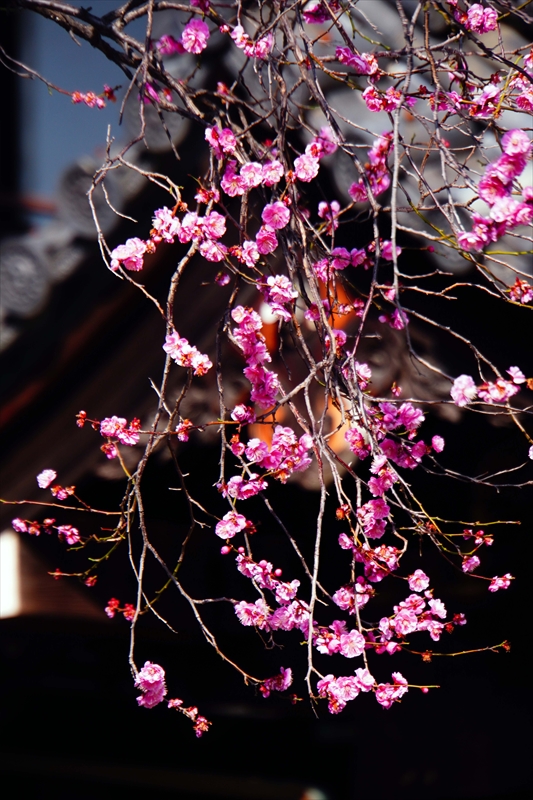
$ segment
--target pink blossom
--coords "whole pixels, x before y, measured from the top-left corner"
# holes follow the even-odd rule
[[[468,252],[480,252],[487,243],[482,236],[474,232],[461,232],[457,237],[457,241],[460,248]]]
[[[280,583],[276,586],[275,593],[277,602],[281,604],[286,604],[291,602],[295,598],[300,585],[300,581],[296,579],[288,583]]]
[[[471,376],[463,374],[458,377],[454,382],[450,393],[453,400],[456,405],[462,407],[470,403],[477,395],[477,389]]]
[[[510,298],[512,301],[527,304],[533,301],[533,286],[521,279],[517,277],[513,286],[508,289]]]
[[[268,33],[267,35],[254,42],[248,39],[242,48],[246,56],[265,60],[271,52],[274,42],[274,37],[272,33]]]
[[[147,708],[151,708],[163,701],[167,691],[165,683],[165,673],[162,667],[156,664],[147,661],[144,666],[138,673],[135,679],[135,687],[140,688],[143,694],[137,698],[138,704]]]
[[[180,221],[174,216],[172,211],[166,206],[155,211],[152,223],[153,230],[151,233],[152,240],[155,241],[163,239],[171,244],[179,233],[181,225]]]
[[[232,538],[239,532],[243,530],[247,527],[248,523],[247,519],[242,515],[234,511],[230,511],[224,516],[222,520],[218,522],[215,529],[215,533],[221,538],[226,539]]]
[[[479,4],[474,4],[468,9],[466,21],[464,23],[466,29],[481,34],[497,29],[497,13],[492,7],[485,8]]]
[[[156,42],[156,47],[161,55],[171,55],[175,53],[184,53],[184,48],[181,42],[177,41],[172,35],[164,35]]]
[[[215,239],[222,237],[226,231],[226,220],[224,216],[215,211],[211,211],[208,215],[203,218],[201,225],[204,234],[209,237]]]
[[[501,91],[493,84],[488,84],[477,97],[475,97],[469,111],[470,116],[484,119],[493,117],[500,101]]]
[[[246,43],[250,41],[250,38],[242,26],[243,25],[236,25],[230,33],[231,37],[239,49],[241,50],[245,47]],[[228,33],[227,29],[224,33]]]
[[[428,605],[430,606],[432,614],[442,619],[446,617],[447,612],[444,603],[439,599],[430,599]]]
[[[207,239],[200,244],[199,249],[200,254],[207,260],[211,262],[217,263],[224,260],[228,252],[228,248],[222,243]]]
[[[261,684],[259,688],[264,698],[266,698],[270,695],[271,691],[285,691],[292,683],[292,672],[291,668],[286,668],[280,667],[280,674],[267,679]]]
[[[111,269],[115,271],[121,266],[131,271],[138,271],[142,269],[143,265],[143,257],[147,250],[147,243],[136,237],[127,240],[126,243],[115,248],[111,253]]]
[[[494,576],[488,588],[490,592],[495,592],[501,589],[506,589],[510,586],[510,582],[515,578],[510,574],[508,573],[502,577]]]
[[[321,24],[331,19],[327,10],[320,1],[316,2],[312,2],[307,5],[303,12],[304,21],[308,24]]]
[[[495,382],[488,382],[481,385],[478,389],[478,394],[481,400],[490,404],[495,403],[506,402],[519,391],[519,386],[512,382],[499,377]]]
[[[259,186],[263,180],[263,166],[257,162],[251,162],[244,165],[243,166],[240,171],[240,175],[246,188],[249,189]]]
[[[319,159],[306,153],[294,160],[294,173],[298,179],[304,182],[310,182],[318,175],[319,169]]]
[[[433,437],[432,438],[432,447],[435,452],[439,453],[443,451],[445,444],[443,437],[437,435]]]
[[[387,240],[382,243],[381,252],[381,257],[386,260],[391,261],[393,260],[393,254],[392,241]],[[396,256],[399,257],[402,251],[401,247],[396,246]]]
[[[183,419],[176,427],[177,436],[179,441],[185,442],[189,441],[189,434],[192,427],[193,429],[193,423],[188,419]]]
[[[377,702],[388,710],[395,701],[399,701],[408,690],[408,685],[406,679],[398,672],[391,674],[394,682],[393,685],[389,684],[378,684],[375,694]]]
[[[378,318],[381,323],[385,323],[389,325],[392,329],[401,330],[405,328],[409,321],[409,319],[406,313],[396,308],[391,314],[384,314],[379,316]]]
[[[417,629],[418,621],[416,614],[412,610],[403,608],[393,618],[391,621],[391,625],[394,629],[399,637],[403,637],[413,632]]]
[[[353,658],[363,654],[365,647],[365,640],[363,635],[359,631],[354,629],[348,633],[343,633],[340,637],[340,653],[348,658]]]
[[[126,418],[113,417],[103,419],[100,424],[100,432],[102,436],[109,438],[117,438],[122,444],[130,446],[135,445],[139,440],[140,421],[135,419],[128,427]]]
[[[526,156],[530,156],[532,147],[532,143],[526,132],[520,129],[514,129],[506,132],[502,138],[502,148],[506,154],[511,155],[521,154]]]
[[[335,58],[342,63],[353,68],[357,74],[366,75],[374,75],[379,72],[379,66],[374,54],[353,52],[347,47],[336,47]]]
[[[28,527],[26,523],[22,520],[20,518],[16,518],[11,521],[12,526],[15,531],[23,533],[28,532]]]
[[[464,559],[462,565],[462,571],[466,573],[474,571],[480,564],[480,559],[475,555]]]
[[[65,524],[57,527],[58,534],[60,539],[64,538],[69,545],[73,545],[79,542],[81,537],[80,536],[78,529],[69,524]]]
[[[283,177],[284,171],[283,165],[278,161],[274,160],[264,164],[262,168],[262,181],[264,186],[272,186],[277,184],[281,179]]]
[[[259,230],[256,236],[256,242],[259,253],[265,255],[273,252],[277,248],[278,242],[276,235],[275,230],[267,225],[263,225]]]
[[[237,144],[235,137],[231,130],[227,128],[221,129],[217,126],[210,128],[206,128],[205,134],[205,138],[213,149],[217,157],[220,158],[225,154],[231,154],[235,152]]]
[[[206,48],[209,37],[209,29],[206,23],[202,20],[195,18],[186,24],[182,34],[181,41],[184,49],[190,53],[199,54]]]
[[[369,692],[373,687],[375,683],[374,677],[369,673],[368,669],[364,668],[357,668],[355,671],[355,678],[356,684],[360,691]]]
[[[256,417],[254,412],[252,408],[243,404],[241,404],[236,406],[231,413],[231,418],[241,424],[251,424],[255,421]]]
[[[356,454],[361,459],[366,458],[370,452],[370,447],[369,445],[370,441],[368,433],[362,428],[358,426],[354,426],[345,432],[345,438],[348,443],[350,450]]]
[[[44,469],[37,477],[37,482],[40,488],[45,489],[49,487],[52,482],[56,479],[57,475],[56,471],[49,469]]]
[[[118,610],[120,605],[120,601],[116,598],[111,598],[108,603],[104,610],[106,614],[109,618],[113,618]]]
[[[515,367],[510,367],[507,371],[510,376],[511,376],[513,383],[517,384],[521,384],[526,382],[526,378],[524,374],[518,367],[514,366]]]
[[[429,586],[430,580],[426,574],[420,569],[417,569],[413,574],[409,576],[408,583],[409,587],[412,591],[419,592],[424,591]]]
[[[266,627],[268,615],[270,610],[265,601],[261,597],[253,603],[248,603],[244,601],[235,604],[234,609],[237,616],[242,625],[247,626],[254,626],[262,629]]]
[[[268,445],[263,441],[257,438],[254,438],[249,440],[245,451],[248,461],[260,464],[268,453]]]
[[[270,228],[275,230],[284,228],[288,223],[290,219],[290,211],[284,203],[277,201],[273,203],[265,206],[262,212],[262,221]]]
[[[179,333],[175,331],[165,336],[165,343],[162,349],[181,367],[188,367],[193,369],[195,375],[203,375],[210,370],[213,365],[207,356],[201,353],[185,339],[180,337]]]

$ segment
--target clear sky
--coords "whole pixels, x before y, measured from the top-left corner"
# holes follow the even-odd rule
[[[80,156],[93,154],[105,145],[107,126],[111,124],[115,137],[120,139],[121,133],[118,124],[119,103],[109,103],[105,109],[89,108],[83,105],[73,105],[69,97],[49,90],[40,80],[20,80],[22,107],[22,193],[52,198],[63,170],[74,163]],[[126,78],[119,69],[86,42],[75,43],[68,33],[54,23],[30,12],[24,12],[21,60],[53,83],[70,92],[75,90],[101,92],[104,84],[126,86]],[[94,13],[101,15],[117,6],[117,0],[68,0],[73,5],[92,6]]]

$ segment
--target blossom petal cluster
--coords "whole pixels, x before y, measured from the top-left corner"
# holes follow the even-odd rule
[[[165,672],[162,667],[152,662],[146,661],[143,668],[137,674],[135,681],[135,686],[141,689],[142,694],[137,699],[138,705],[147,708],[152,708],[162,702],[167,693],[165,678]]]
[[[458,245],[464,250],[479,252],[491,242],[495,242],[507,232],[521,225],[528,225],[533,219],[533,192],[524,191],[522,202],[511,197],[515,181],[523,172],[532,153],[533,144],[525,132],[518,129],[506,131],[502,139],[503,156],[488,165],[483,176],[478,185],[478,194],[490,207],[489,217],[484,217],[476,213],[472,215],[474,225],[472,231],[460,233],[457,238]]]

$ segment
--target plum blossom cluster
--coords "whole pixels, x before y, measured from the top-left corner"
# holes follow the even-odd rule
[[[260,466],[267,470],[270,475],[285,484],[292,473],[305,471],[311,464],[312,459],[309,451],[313,448],[313,438],[308,434],[304,434],[298,438],[291,428],[275,425],[270,446],[264,441],[258,438],[250,439],[246,445],[240,441],[238,435],[233,437],[230,444],[233,454],[239,457],[245,457],[249,465]]]
[[[272,32],[254,42],[245,31],[242,25],[236,25],[231,32],[229,30],[228,26],[224,26],[223,32],[229,32],[231,37],[237,48],[243,51],[246,56],[259,59],[266,60],[271,52],[274,42],[274,38]]]
[[[498,26],[498,16],[496,10],[491,7],[484,7],[483,5],[476,3],[470,6],[466,12],[461,10],[459,6],[458,0],[448,0],[448,4],[453,10],[453,15],[456,21],[463,25],[466,30],[478,34],[484,34],[488,32],[496,30]]]
[[[137,444],[139,440],[139,433],[141,426],[140,419],[134,418],[129,424],[125,418],[115,416],[101,420],[99,427],[100,434],[108,440],[101,448],[109,460],[117,457],[118,451],[117,447],[118,443],[129,446],[133,446]]]
[[[74,91],[71,96],[72,102],[75,104],[84,104],[89,107],[92,108],[96,107],[101,109],[106,106],[106,99],[116,103],[116,99],[113,88],[105,84],[104,89],[102,94],[98,95],[92,92],[83,93],[79,91]]]
[[[200,715],[197,707],[183,707],[183,701],[179,698],[173,698],[167,702],[167,707],[178,711],[184,715],[193,722],[193,729],[197,738],[201,738],[209,729],[212,724],[208,719],[201,715]]]
[[[208,25],[202,20],[195,18],[188,22],[183,29],[182,34],[179,40],[170,35],[163,35],[157,42],[155,46],[160,54],[164,56],[187,52],[198,55],[206,49],[210,34]]]
[[[118,613],[122,613],[125,619],[130,622],[134,620],[136,610],[134,605],[130,603],[126,603],[122,608],[120,602],[117,598],[111,598],[104,610],[106,614],[109,618],[113,618]]]
[[[437,653],[413,651],[411,642],[439,642],[467,621],[436,596],[436,581],[420,568],[401,569],[403,555],[419,540],[443,551],[460,579],[484,580],[491,594],[510,587],[513,575],[482,576],[483,547],[494,543],[486,523],[441,521],[417,495],[415,469],[484,482],[448,469],[443,436],[420,434],[427,413],[445,401],[438,383],[429,384],[420,373],[454,374],[429,347],[425,356],[419,350],[433,305],[452,298],[449,288],[478,286],[524,307],[533,304],[533,287],[517,251],[515,283],[505,287],[497,271],[505,262],[497,251],[483,254],[483,283],[469,273],[460,283],[441,264],[447,253],[478,253],[533,220],[533,187],[521,184],[533,151],[529,132],[506,122],[510,113],[533,109],[533,49],[505,39],[509,16],[525,14],[510,4],[500,19],[492,6],[458,0],[426,2],[403,45],[381,33],[379,44],[360,35],[357,5],[330,0],[248,5],[191,0],[190,21],[153,42],[151,20],[143,43],[113,27],[116,59],[140,59],[126,96],[138,99],[141,118],[167,120],[174,108],[204,134],[188,167],[193,179],[182,191],[198,204],[193,211],[181,198],[184,161],[167,177],[141,158],[134,169],[173,198],[147,217],[147,236],[132,237],[107,252],[111,271],[140,273],[155,252],[172,257],[186,245],[166,301],[170,308],[182,269],[199,256],[214,265],[215,284],[232,287],[213,293],[216,302],[231,297],[221,317],[249,385],[243,396],[223,346],[215,364],[176,330],[166,313],[165,364],[155,421],[143,431],[139,419],[76,417],[79,428],[88,423],[103,437],[102,451],[111,459],[147,439],[139,469],[127,472],[127,492],[117,513],[112,535],[82,537],[73,525],[15,518],[14,531],[35,536],[55,531],[62,542],[76,548],[129,539],[131,561],[139,587],[138,605],[109,598],[104,614],[124,617],[134,630],[139,615],[154,611],[149,593],[161,566],[203,626],[204,603],[230,602],[237,623],[274,645],[292,630],[307,658],[307,674],[319,677],[312,700],[323,699],[335,715],[360,694],[373,693],[379,706],[389,709],[413,687],[398,670],[383,684],[374,675],[374,658],[410,651],[428,661]],[[214,527],[208,546],[235,558],[236,580],[246,579],[246,596],[192,599],[181,585],[182,573],[163,562],[140,508],[142,469],[162,441],[168,443],[193,527]],[[220,477],[216,487],[226,502],[226,512],[211,513],[210,500],[221,502],[211,484],[200,498],[188,493],[195,484],[181,468],[180,443],[208,425],[220,435]],[[286,528],[283,505],[273,510],[267,493],[290,479],[309,485],[317,479],[322,502],[314,550]],[[451,388],[451,401],[461,408],[475,402],[489,404],[491,416],[514,411],[496,408],[533,383],[517,366],[489,381],[459,374]],[[198,738],[212,723],[178,698],[168,699],[164,668],[148,660],[135,676],[139,705],[150,709],[162,703],[188,717]],[[298,571],[285,576],[270,553],[253,510],[264,505],[288,535],[284,540]],[[194,406],[194,377],[208,374],[203,390],[220,392],[221,417],[197,424],[185,416]],[[474,198],[488,207],[481,215],[449,195],[468,186],[495,134],[502,154],[482,171]],[[263,680],[238,670],[266,697],[287,690],[304,675],[290,666]],[[37,477],[38,488],[51,491],[50,506],[74,496],[78,511],[95,511],[74,495],[75,488],[56,484],[56,470],[44,469]],[[218,82],[203,54],[215,32],[227,84]],[[74,103],[103,108],[115,91],[106,85],[103,94],[68,92]],[[354,659],[350,675],[322,674],[318,669],[328,657]],[[108,148],[99,180],[125,165],[125,149]],[[369,614],[386,578],[399,594],[372,619]],[[386,348],[391,341],[391,370],[370,369],[373,347]],[[190,371],[176,402],[170,362]],[[320,551],[331,535],[340,544],[329,572]],[[135,17],[157,17],[164,4],[146,4],[135,9]],[[93,586],[98,558],[77,575]],[[336,497],[338,530],[332,533],[328,498]],[[352,106],[357,92],[361,121],[338,113]],[[408,31],[399,2],[386,8],[398,10],[398,34]],[[432,28],[433,12],[449,23],[446,34]],[[417,300],[408,315],[400,303],[400,294]],[[195,556],[185,543],[177,566]],[[155,558],[136,562],[149,544]],[[373,28],[376,3],[364,9]],[[224,658],[222,647],[209,630],[209,639]],[[463,232],[459,214],[471,220]],[[355,165],[343,175],[343,160]],[[455,332],[438,323],[442,335]],[[491,364],[483,352],[477,363]],[[427,19],[430,37],[421,35]],[[346,187],[350,202],[339,199]],[[329,155],[335,163],[326,175]]]
[[[77,544],[81,541],[80,531],[72,525],[56,525],[56,520],[48,517],[40,522],[35,520],[21,519],[17,517],[10,522],[17,533],[27,533],[31,536],[39,536],[43,533],[52,533],[53,529],[57,531],[58,538],[70,545]]]
[[[162,702],[167,694],[167,689],[165,679],[165,672],[162,667],[152,662],[146,661],[143,668],[137,674],[135,678],[135,686],[141,690],[142,694],[137,697],[137,701],[140,706],[150,709]]]
[[[523,172],[531,156],[533,145],[527,134],[523,130],[514,129],[506,132],[502,138],[503,156],[488,165],[478,187],[478,196],[490,206],[489,218],[484,217],[476,213],[472,215],[474,226],[471,232],[461,232],[457,238],[458,246],[467,251],[480,251],[490,243],[495,242],[507,232],[519,226],[529,224],[533,218],[533,187],[526,187],[523,191],[521,201],[514,199],[511,195],[516,180]]]
[[[265,409],[271,407],[275,402],[280,387],[278,375],[274,372],[267,370],[264,365],[272,360],[267,348],[265,339],[261,332],[263,325],[261,318],[253,309],[238,306],[232,310],[232,318],[239,326],[232,331],[233,338],[241,350],[247,363],[244,373],[252,385],[250,401]]]
[[[489,404],[500,403],[505,403],[520,390],[520,385],[526,383],[527,379],[518,367],[510,367],[507,371],[512,378],[509,380],[499,376],[494,382],[486,382],[477,387],[472,376],[463,374],[456,378],[450,391],[451,396],[455,404],[460,407],[466,406],[478,397],[482,401]]]
[[[390,488],[397,479],[387,460],[403,468],[414,469],[420,464],[423,457],[432,451],[443,452],[444,440],[439,436],[432,437],[431,446],[420,440],[410,444],[410,440],[414,439],[424,418],[423,412],[408,402],[399,407],[391,402],[384,402],[367,408],[365,420],[354,420],[351,427],[345,434],[345,438],[350,448],[360,459],[364,459],[374,450],[376,454],[371,469],[375,476],[368,484],[372,494],[381,495]],[[391,438],[386,434],[399,431],[403,438]],[[370,442],[374,442],[373,449]],[[407,433],[407,442],[404,437]]]
[[[206,374],[212,367],[213,365],[208,356],[199,352],[197,348],[189,343],[187,339],[180,337],[178,333],[174,331],[166,336],[163,348],[166,353],[180,366],[192,369],[195,375],[201,376]]]
[[[159,665],[152,662],[146,661],[143,668],[137,672],[135,679],[135,687],[140,689],[142,693],[137,699],[138,705],[150,709],[162,703],[167,694],[165,670]],[[167,707],[178,711],[188,717],[193,723],[193,729],[197,738],[201,737],[208,730],[212,723],[204,717],[200,715],[197,707],[184,707],[181,698],[172,698],[167,703]]]
[[[388,156],[390,151],[392,140],[392,132],[388,132],[374,141],[373,145],[368,152],[368,161],[365,165],[365,179],[361,178],[349,187],[349,193],[355,203],[368,200],[368,193],[367,186],[369,186],[374,196],[377,196],[387,190],[390,185],[390,174],[388,168]]]

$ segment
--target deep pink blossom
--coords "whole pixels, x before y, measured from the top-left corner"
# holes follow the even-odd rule
[[[220,158],[225,154],[231,154],[235,152],[237,144],[235,137],[231,130],[227,128],[221,129],[217,126],[210,128],[206,128],[205,134],[205,138],[213,149],[217,157]]]
[[[143,694],[137,698],[138,704],[147,708],[151,708],[163,701],[167,691],[165,681],[165,672],[162,667],[151,662],[147,661],[144,666],[138,673],[135,679],[135,686],[141,689]]]
[[[501,403],[506,402],[519,391],[519,387],[514,382],[508,381],[503,378],[499,378],[494,382],[488,382],[481,385],[478,389],[478,395],[480,399],[487,403]]]
[[[69,524],[58,526],[57,530],[60,539],[64,539],[69,545],[73,545],[79,542],[81,537],[78,529]]]
[[[306,153],[294,160],[294,173],[298,179],[304,182],[310,182],[318,175],[319,169],[319,159]]]
[[[275,230],[284,228],[288,223],[290,219],[290,211],[284,203],[277,201],[265,206],[262,212],[262,220],[268,227]]]
[[[278,242],[275,231],[271,226],[263,225],[259,230],[256,236],[256,243],[259,253],[265,255],[273,252],[277,248]]]
[[[241,424],[250,424],[255,422],[256,417],[253,409],[243,404],[241,404],[236,406],[231,413],[231,418]]]
[[[352,68],[357,74],[366,75],[374,75],[379,72],[379,66],[374,54],[353,52],[347,47],[336,47],[335,58],[342,63]]]
[[[207,42],[210,35],[208,26],[204,21],[197,18],[194,18],[186,25],[182,33],[181,40],[184,49],[189,53],[198,54],[202,52],[207,46]]]
[[[246,189],[250,189],[259,186],[263,180],[263,166],[257,162],[249,162],[241,167],[240,176]]]
[[[179,336],[177,332],[167,334],[163,348],[175,361],[178,365],[193,369],[195,375],[204,375],[213,365],[207,356],[200,353],[197,348],[189,344],[188,340]]]
[[[466,573],[473,571],[480,565],[480,558],[474,555],[464,559],[462,565],[462,571]]]
[[[215,529],[215,533],[221,538],[226,539],[232,538],[239,532],[245,529],[249,523],[244,516],[234,511],[230,511],[224,516],[222,520],[218,522]]]
[[[511,580],[515,579],[508,573],[501,577],[495,576],[492,580],[488,588],[490,592],[495,592],[501,589],[505,589],[509,588]]]
[[[100,432],[102,436],[109,438],[114,438],[125,445],[131,446],[137,444],[139,437],[140,421],[135,419],[128,425],[126,418],[113,417],[103,419],[100,424]]]
[[[51,469],[45,469],[38,475],[36,479],[39,487],[45,489],[49,487],[52,482],[56,479],[57,475],[56,471]]]
[[[147,250],[147,243],[140,239],[135,237],[127,240],[126,243],[115,248],[111,253],[111,270],[117,270],[121,265],[126,269],[133,271],[140,271],[143,267],[143,257]]]
[[[245,601],[240,602],[235,604],[234,609],[237,616],[242,625],[247,626],[254,626],[262,629],[266,627],[268,615],[270,609],[264,600],[260,598],[253,603],[249,603]]]
[[[409,587],[412,591],[419,592],[424,591],[429,585],[430,581],[427,575],[421,569],[417,569],[413,574],[409,576],[408,583]]]
[[[478,392],[475,384],[471,376],[463,374],[458,377],[454,382],[450,394],[455,404],[461,407],[467,405],[474,400]]]
[[[285,691],[292,683],[292,672],[291,668],[286,668],[280,667],[280,674],[263,681],[259,688],[263,697],[268,698],[271,692],[272,691]]]
[[[262,168],[262,181],[264,186],[271,186],[275,185],[280,181],[284,174],[284,168],[280,161],[274,160],[275,161],[270,161],[264,164]]]
[[[497,29],[497,14],[496,10],[490,7],[485,8],[480,4],[473,4],[468,10],[464,24],[466,29],[479,34],[483,34],[487,32]]]

